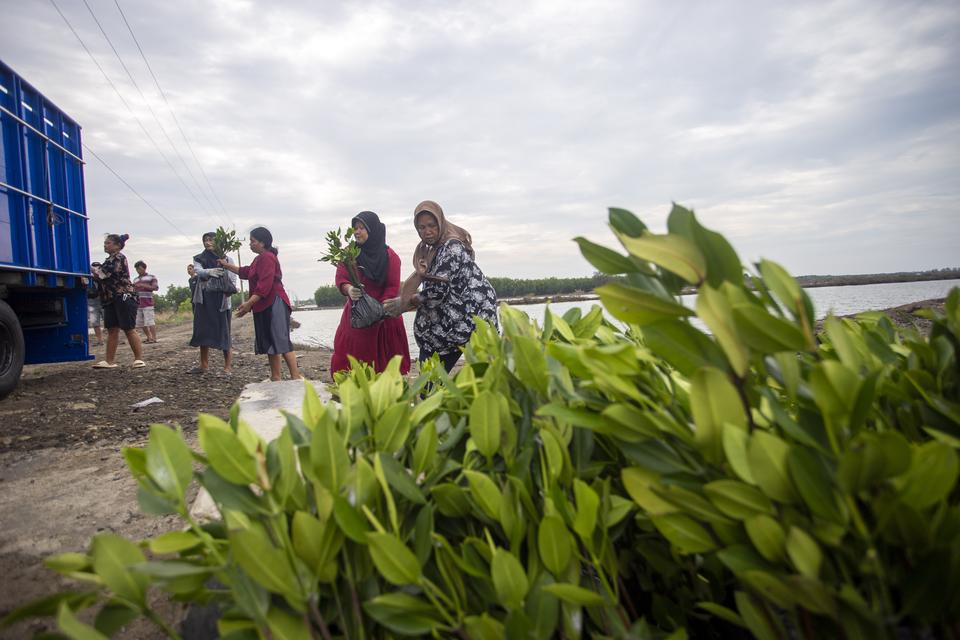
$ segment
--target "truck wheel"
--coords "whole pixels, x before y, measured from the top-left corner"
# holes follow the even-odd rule
[[[25,346],[23,334],[18,318],[10,306],[0,299],[0,399],[12,392],[17,384],[23,367],[25,352]]]

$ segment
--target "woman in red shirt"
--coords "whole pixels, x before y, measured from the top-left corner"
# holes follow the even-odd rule
[[[360,252],[357,262],[359,275],[363,290],[353,286],[350,281],[346,267],[342,264],[338,266],[336,274],[336,286],[347,299],[334,340],[334,350],[331,360],[331,373],[350,368],[348,355],[371,364],[377,372],[383,371],[394,356],[401,355],[400,373],[405,374],[410,370],[410,355],[404,324],[402,318],[387,318],[366,328],[354,328],[349,324],[353,301],[360,299],[363,291],[380,302],[399,295],[401,262],[399,256],[385,243],[386,228],[374,212],[364,211],[356,215],[351,222]]]
[[[249,248],[257,256],[249,266],[238,267],[222,259],[218,262],[223,268],[238,274],[240,278],[250,281],[250,297],[236,309],[236,317],[240,318],[252,310],[254,318],[255,338],[255,353],[268,355],[271,381],[281,381],[281,357],[286,362],[292,380],[301,379],[290,337],[291,304],[282,284],[282,272],[277,256],[278,251],[272,244],[272,234],[265,227],[257,227],[250,232]]]

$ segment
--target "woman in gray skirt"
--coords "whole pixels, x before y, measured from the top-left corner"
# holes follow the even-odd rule
[[[290,325],[291,305],[282,283],[282,272],[277,256],[278,251],[273,245],[272,234],[265,227],[257,227],[250,232],[249,248],[257,256],[249,266],[238,267],[223,259],[218,260],[221,267],[236,274],[250,282],[250,297],[236,309],[236,317],[242,317],[252,310],[254,318],[255,338],[255,353],[268,355],[270,368],[270,380],[281,381],[281,358],[286,362],[292,380],[301,379],[290,337]]]

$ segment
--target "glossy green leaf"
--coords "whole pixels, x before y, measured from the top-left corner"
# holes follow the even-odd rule
[[[133,603],[143,606],[145,602],[145,595],[149,582],[147,576],[130,571],[131,566],[145,561],[145,557],[137,545],[121,537],[111,533],[100,533],[92,539],[91,550],[93,569],[112,592]]]
[[[415,554],[395,536],[391,534],[371,532],[367,534],[368,548],[372,560],[378,571],[388,582],[399,586],[418,583],[420,579],[420,565]]]
[[[48,568],[61,573],[67,573],[79,571],[85,571],[91,568],[92,561],[91,557],[85,554],[74,552],[66,552],[45,558],[42,563]]]
[[[599,296],[605,307],[610,314],[621,321],[642,326],[663,321],[694,315],[693,311],[678,303],[632,286],[616,283],[609,283],[595,288],[594,292]]]
[[[615,232],[631,237],[640,237],[647,229],[646,225],[635,216],[632,212],[621,208],[612,207],[608,209],[608,217],[610,225]]]
[[[555,576],[563,575],[563,571],[570,563],[572,550],[575,546],[575,541],[564,523],[562,518],[557,515],[549,515],[544,517],[540,523],[538,534],[538,550],[542,561],[549,571]]]
[[[658,475],[644,467],[629,467],[621,470],[621,479],[628,494],[645,512],[651,515],[663,515],[677,512],[678,508],[669,502],[660,497],[653,491],[653,487],[660,486]]]
[[[651,262],[682,278],[692,284],[698,284],[706,278],[706,262],[702,254],[695,244],[683,237],[675,234],[661,235],[646,233],[639,237],[634,238],[624,234],[615,232],[623,245],[631,255],[645,261]]]
[[[151,552],[157,554],[163,554],[176,553],[191,549],[201,544],[202,540],[195,534],[189,531],[172,531],[160,535],[150,539],[148,545]]]
[[[433,393],[416,404],[410,416],[410,422],[414,425],[418,425],[422,423],[425,418],[435,411],[442,407],[443,403],[446,398],[446,392],[442,389],[436,389]]]
[[[363,610],[379,624],[400,635],[411,636],[429,635],[432,631],[442,625],[442,621],[431,604],[424,600],[408,593],[398,591],[377,596],[363,603]]]
[[[61,602],[57,614],[57,623],[59,628],[71,640],[108,640],[108,637],[104,635],[92,627],[80,621],[70,609],[66,602]]]
[[[783,529],[777,521],[769,515],[759,514],[745,520],[744,525],[747,533],[754,546],[765,559],[772,562],[780,562],[786,558],[785,551],[786,537]]]
[[[739,613],[745,625],[758,640],[779,640],[781,635],[760,601],[747,593],[738,591],[735,595],[735,599]]]
[[[512,338],[514,364],[516,373],[520,380],[526,385],[542,394],[546,394],[549,380],[546,359],[542,343],[533,337],[520,335]]]
[[[336,523],[345,536],[357,543],[367,545],[367,535],[370,531],[370,527],[366,519],[353,508],[345,499],[337,495],[334,499],[334,505],[333,514]]]
[[[736,480],[718,480],[704,485],[704,492],[716,508],[725,515],[738,520],[743,520],[758,514],[775,515],[775,510],[773,504],[762,492],[755,487]]]
[[[155,424],[150,426],[150,433],[146,453],[146,470],[153,482],[170,497],[183,502],[187,488],[193,477],[193,460],[191,451],[178,432],[164,425]]]
[[[638,270],[637,266],[627,257],[606,247],[594,243],[582,237],[575,237],[574,241],[578,244],[580,251],[584,258],[600,272],[606,274],[620,274],[632,272]]]
[[[750,465],[748,451],[750,436],[746,430],[729,424],[724,424],[722,431],[722,441],[725,458],[733,471],[743,481],[752,484],[756,484]]]
[[[314,475],[325,488],[333,493],[337,493],[344,483],[351,465],[347,451],[341,436],[336,429],[335,422],[327,418],[322,418],[318,423],[313,431],[310,449],[310,461]]]
[[[750,439],[748,446],[748,458],[751,474],[757,486],[770,497],[784,503],[793,503],[796,499],[796,493],[789,476],[787,465],[787,460],[790,450],[790,446],[780,438],[764,431],[755,431]]]
[[[949,446],[940,442],[932,441],[915,448],[909,470],[898,481],[901,500],[916,509],[924,509],[937,503],[951,493],[956,486],[960,469],[957,453]]]
[[[802,330],[793,323],[772,315],[760,307],[750,303],[739,303],[732,306],[734,322],[736,326],[738,334],[746,345],[757,353],[768,354],[785,351],[800,351],[804,349],[806,342]]]
[[[468,470],[463,472],[469,482],[471,495],[484,514],[495,521],[499,519],[500,505],[502,498],[500,490],[491,478],[483,473]]]
[[[696,308],[697,314],[710,330],[726,356],[731,367],[738,377],[742,377],[746,374],[749,364],[749,351],[738,333],[734,319],[732,306],[729,299],[724,295],[723,289],[714,289],[708,285],[700,286],[697,297]]]
[[[206,455],[210,465],[224,479],[235,484],[247,485],[257,481],[257,464],[255,459],[247,450],[227,423],[214,416],[201,413],[198,418],[198,427],[200,444]]]
[[[846,521],[831,480],[834,476],[825,465],[821,457],[812,450],[802,447],[792,447],[787,459],[790,476],[800,496],[811,512],[824,519],[842,524]]]
[[[479,393],[475,398],[469,409],[469,426],[471,436],[478,449],[486,458],[490,459],[499,450],[501,438],[501,432],[499,402],[496,395],[492,392],[486,390]]]
[[[523,607],[523,601],[529,588],[529,584],[522,565],[516,556],[505,550],[499,548],[494,551],[491,564],[491,577],[500,603],[509,610]]]
[[[464,624],[466,628],[468,637],[472,640],[501,640],[506,637],[504,626],[500,621],[492,617],[489,614],[485,613],[479,616],[468,616],[464,618]]]
[[[273,592],[287,595],[297,593],[298,581],[284,551],[274,545],[262,530],[254,528],[231,532],[230,539],[234,558],[241,568],[260,585]]]
[[[790,526],[786,540],[786,549],[791,562],[799,573],[814,580],[818,577],[823,557],[818,544],[811,536],[797,526]]]
[[[589,540],[596,526],[600,500],[599,495],[587,484],[578,478],[574,482],[574,492],[576,504],[576,513],[573,523],[573,529],[590,548]]]
[[[451,483],[442,483],[431,488],[431,494],[437,505],[437,507],[441,514],[450,517],[462,517],[469,514],[471,507],[466,491],[460,487]]]
[[[435,423],[431,421],[420,430],[414,450],[413,457],[413,470],[416,475],[423,473],[434,464],[437,451],[438,439],[436,427]]]
[[[561,600],[570,604],[585,606],[602,606],[605,598],[596,592],[573,584],[565,583],[554,583],[542,587],[542,590],[555,596]]]
[[[402,403],[393,405],[385,409],[377,420],[374,429],[374,437],[378,451],[392,454],[403,447],[411,429],[411,423],[409,419],[409,407]]]
[[[710,613],[715,616],[740,627],[746,627],[745,623],[740,615],[728,608],[713,602],[704,601],[698,602],[696,606]]]
[[[696,372],[690,394],[690,404],[695,426],[695,443],[708,459],[714,462],[720,462],[723,458],[722,432],[725,423],[746,430],[747,422],[746,414],[739,394],[727,375],[723,371],[710,367],[705,367]]]
[[[707,530],[692,518],[682,514],[675,513],[666,515],[652,516],[651,520],[657,529],[676,549],[681,554],[704,553],[715,549],[717,545]]]
[[[388,485],[392,489],[411,502],[419,505],[426,504],[426,500],[413,475],[395,457],[381,452],[377,457]]]
[[[665,360],[685,376],[692,377],[700,367],[710,366],[726,370],[729,366],[725,355],[716,342],[700,330],[685,322],[673,321],[675,322],[662,322],[642,327],[642,333],[645,343],[652,352]]]

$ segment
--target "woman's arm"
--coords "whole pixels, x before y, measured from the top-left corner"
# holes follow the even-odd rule
[[[447,295],[454,279],[463,267],[469,258],[463,245],[458,241],[451,241],[438,253],[431,270],[431,274],[445,280],[439,280],[429,279],[424,281],[424,285],[419,294],[412,297],[411,303],[417,298],[416,304],[431,307],[439,305]]]

